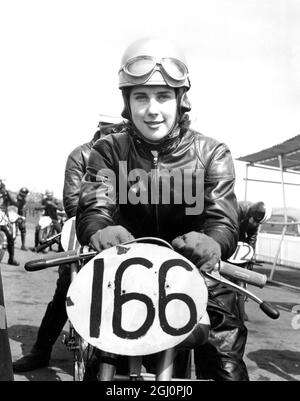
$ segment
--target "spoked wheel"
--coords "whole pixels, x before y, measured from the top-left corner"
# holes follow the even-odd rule
[[[73,374],[73,380],[76,381],[84,381],[87,365],[92,355],[92,353],[93,347],[76,334],[76,341],[77,345],[75,350],[74,348]]]
[[[48,227],[46,228],[41,228],[39,232],[39,242],[42,244],[47,241],[47,240],[50,235],[49,236],[50,232],[50,228]]]

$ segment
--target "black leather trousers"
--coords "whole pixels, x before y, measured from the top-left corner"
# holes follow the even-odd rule
[[[64,326],[67,321],[67,315],[65,303],[66,299],[67,292],[70,284],[70,269],[68,265],[64,265],[59,267],[59,277],[57,281],[56,289],[52,301],[48,305],[44,316],[41,323],[38,333],[36,342],[33,349],[51,350],[54,344],[61,332]]]
[[[196,348],[194,352],[196,375],[198,379],[212,379],[216,381],[249,381],[247,369],[243,359],[244,352],[247,339],[247,329],[243,322],[243,318],[240,313],[237,293],[219,284],[209,290],[209,300],[207,309],[211,322],[211,328],[208,342],[205,344]]]

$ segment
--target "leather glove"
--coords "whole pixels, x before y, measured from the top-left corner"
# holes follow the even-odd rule
[[[134,238],[123,226],[117,225],[119,226],[108,226],[103,229],[99,230],[91,236],[90,241],[90,245],[95,249],[100,252],[100,251],[125,242],[133,240]]]
[[[213,238],[201,233],[195,232],[194,231],[183,235],[176,238],[172,241],[172,245],[176,251],[180,253],[192,262],[202,271],[210,272],[215,269],[216,270],[219,268],[216,265],[219,261],[221,257],[221,247]]]

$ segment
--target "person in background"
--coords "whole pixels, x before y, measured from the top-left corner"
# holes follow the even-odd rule
[[[46,190],[41,202],[41,205],[38,207],[36,207],[36,210],[43,210],[43,215],[45,216],[49,216],[51,219],[54,227],[55,233],[60,233],[62,228],[60,223],[59,220],[58,211],[62,211],[63,209],[61,202],[57,199],[55,198],[52,190]],[[39,223],[36,227],[35,232],[35,246],[30,250],[35,251],[39,244],[39,234],[40,228]]]
[[[47,190],[46,190],[44,198],[43,198],[41,203],[44,209],[44,216],[49,216],[52,220],[56,233],[60,233],[62,228],[60,223],[59,222],[58,211],[62,211],[63,209],[62,205],[60,201],[54,197],[53,191]]]
[[[239,241],[244,242],[250,245],[255,253],[257,238],[259,230],[260,225],[267,221],[271,216],[272,212],[272,208],[267,204],[261,201],[256,202],[246,201],[239,201],[238,204],[239,233]],[[240,313],[243,318],[245,322],[249,320],[247,313],[245,311],[245,302],[247,301],[247,297],[239,294],[239,303]],[[253,267],[253,261],[248,261],[246,268],[252,271]]]
[[[17,208],[17,201],[13,196],[11,192],[7,190],[3,180],[0,179],[0,210],[1,210],[6,214],[7,214],[9,205],[10,206],[16,206]],[[7,238],[7,248],[9,255],[8,263],[9,265],[18,266],[19,262],[16,261],[15,256],[15,246],[14,239],[8,227],[4,225],[3,224],[0,228],[5,234]]]
[[[18,227],[20,231],[21,235],[21,250],[26,251],[27,251],[26,244],[26,222],[25,217],[26,219],[27,205],[26,198],[29,193],[29,192],[28,188],[24,187],[22,187],[19,192],[17,196],[17,200],[18,214],[23,217],[25,218],[23,219],[19,219],[18,222]]]
[[[239,233],[239,241],[246,242],[253,248],[254,252],[256,247],[257,237],[260,225],[267,221],[271,217],[272,209],[265,203],[261,201],[256,202],[244,201],[239,201],[238,204]]]
[[[70,284],[70,269],[68,265],[61,265],[58,270],[59,276],[57,280],[56,287],[53,298],[48,305],[40,325],[35,343],[29,353],[13,363],[13,370],[15,373],[29,371],[48,366],[51,358],[51,354],[53,347],[63,328],[67,320],[67,316],[65,304],[67,292]],[[69,155],[66,162],[63,192],[63,204],[68,219],[75,216],[77,208],[81,182],[82,178],[86,171],[87,162],[92,148],[95,143],[101,136],[122,131],[123,127],[123,120],[120,118],[102,115],[96,131],[93,137],[90,141],[75,148]]]

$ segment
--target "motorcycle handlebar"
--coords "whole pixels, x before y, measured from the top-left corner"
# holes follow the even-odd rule
[[[264,274],[259,273],[225,262],[221,262],[220,269],[220,274],[230,279],[242,281],[245,283],[253,285],[262,288],[266,285],[267,281],[267,276]]]
[[[56,257],[41,258],[27,262],[24,267],[26,271],[36,271],[51,267],[69,263],[79,262],[82,259],[87,259],[96,256],[98,252],[92,251],[84,253],[80,253],[80,248],[77,250],[72,250],[65,252],[59,252]],[[221,263],[220,270],[220,274],[228,277],[229,278],[245,282],[262,288],[266,283],[267,279],[266,275],[258,273],[224,262]],[[245,289],[225,279],[222,280],[215,277],[209,273],[205,273],[205,275],[212,279],[224,284],[241,293],[247,296],[259,304],[262,311],[267,315],[273,319],[276,319],[280,316],[279,311],[270,304],[261,300],[256,296]]]
[[[94,256],[98,253],[95,251],[84,253],[80,253],[80,249],[64,252],[60,252],[55,256],[46,257],[30,261],[27,262],[24,267],[26,271],[36,271],[45,269],[51,267],[71,263],[77,262],[81,259],[89,258]],[[224,262],[222,262],[220,268],[220,274],[230,279],[237,280],[256,286],[261,288],[264,287],[267,281],[267,277],[266,275],[255,272]]]

